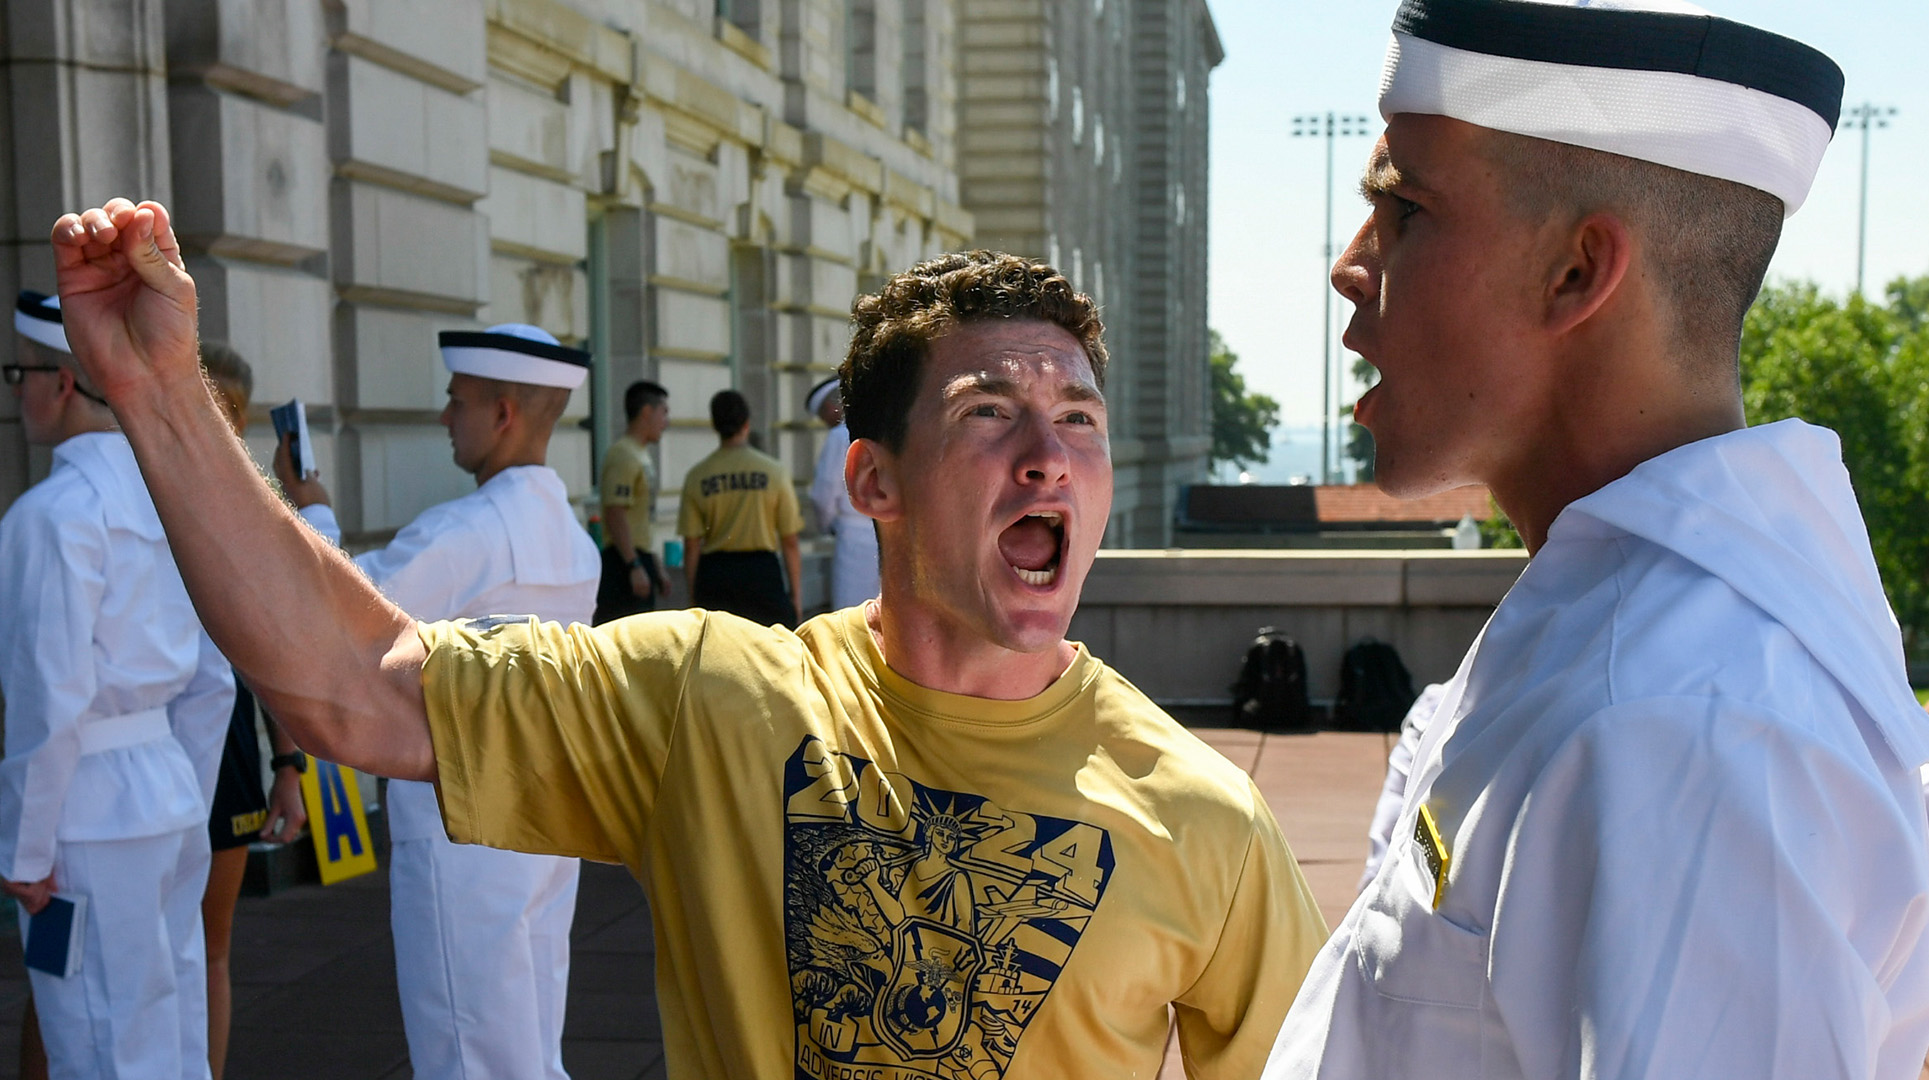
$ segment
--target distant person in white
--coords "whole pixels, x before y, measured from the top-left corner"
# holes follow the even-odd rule
[[[80,972],[69,979],[28,971],[51,1077],[188,1078],[208,1076],[205,959],[200,906],[210,859],[206,825],[215,770],[235,693],[229,666],[201,631],[129,444],[70,356],[56,299],[23,292],[15,312],[16,360],[5,368],[29,443],[53,448],[52,472],[13,503],[0,523],[0,692],[5,702],[5,758],[0,763],[0,875],[26,916],[43,910],[53,893],[88,899]]]
[[[1355,413],[1374,436],[1378,485],[1404,498],[1484,482],[1534,555],[1450,683],[1417,752],[1386,858],[1312,968],[1276,1041],[1267,1078],[1869,1078],[1915,1080],[1929,1048],[1929,821],[1918,770],[1929,758],[1929,727],[1906,682],[1902,649],[1835,434],[1796,421],[1746,428],[1737,369],[1740,330],[1789,215],[1803,202],[1839,115],[1843,75],[1828,58],[1801,44],[1670,2],[1407,0],[1399,9],[1379,107],[1389,126],[1364,175],[1372,215],[1333,267],[1333,285],[1355,308],[1344,342],[1381,372]]]
[[[514,613],[565,623],[591,621],[601,568],[599,552],[572,512],[564,482],[544,462],[553,427],[589,371],[589,357],[534,326],[504,323],[485,332],[443,332],[442,357],[451,374],[442,422],[450,433],[456,464],[479,481],[477,491],[424,511],[386,547],[358,556],[356,562],[397,605],[421,620]],[[420,1080],[563,1078],[561,1040],[568,984],[569,936],[577,893],[579,860],[452,844],[444,831],[433,784],[392,780],[388,787],[393,927],[399,988],[413,1073]],[[277,475],[302,513],[324,536],[341,535],[320,482],[295,476],[285,444],[275,460]]]
[[[806,409],[830,428],[817,460],[810,491],[820,527],[831,534],[834,540],[831,608],[840,609],[855,606],[879,595],[881,588],[876,531],[872,520],[857,512],[848,497],[845,480],[845,461],[852,440],[843,419],[842,398],[839,380],[834,376],[817,384],[807,395]]]

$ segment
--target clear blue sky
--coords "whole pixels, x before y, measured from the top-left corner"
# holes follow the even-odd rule
[[[1228,57],[1212,78],[1210,320],[1239,355],[1249,384],[1280,399],[1287,425],[1317,424],[1320,369],[1324,162],[1322,141],[1290,138],[1292,116],[1329,110],[1372,116],[1394,0],[1209,0]],[[1698,0],[1715,12],[1798,38],[1827,52],[1847,73],[1847,99],[1899,107],[1891,128],[1874,132],[1870,167],[1868,281],[1872,294],[1896,276],[1929,274],[1929,202],[1909,178],[1929,175],[1929,7],[1923,0],[1855,0],[1841,5],[1808,0]],[[1844,132],[1830,150],[1807,206],[1790,221],[1770,278],[1815,280],[1828,292],[1844,294],[1854,286],[1860,132]],[[1353,189],[1371,139],[1339,139],[1335,155],[1335,234],[1341,244],[1358,224],[1365,210]],[[1335,335],[1347,310],[1335,305]]]

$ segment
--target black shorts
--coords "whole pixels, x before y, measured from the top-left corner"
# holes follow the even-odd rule
[[[622,556],[613,547],[603,547],[602,552],[602,568],[592,625],[598,625],[620,618],[654,610],[657,604],[654,585],[657,575],[657,565],[653,554],[639,550],[634,553],[641,562],[652,591],[648,597],[637,597],[630,587],[630,570]]]
[[[259,744],[256,726],[256,702],[248,688],[237,680],[236,697],[217,779],[209,825],[210,847],[217,851],[243,846],[255,840],[266,821],[268,802],[263,786]]]
[[[794,630],[796,615],[778,554],[770,551],[700,553],[692,600],[695,607],[729,612],[764,625],[776,624]]]

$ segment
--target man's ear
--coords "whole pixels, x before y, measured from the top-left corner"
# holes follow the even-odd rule
[[[492,428],[498,436],[507,432],[515,423],[524,405],[514,393],[503,392],[496,395],[492,408]]]
[[[897,457],[877,442],[869,439],[854,439],[846,455],[844,470],[847,490],[853,506],[858,512],[879,522],[895,521],[903,516],[903,509]]]
[[[1547,287],[1547,330],[1557,335],[1569,333],[1600,311],[1624,284],[1634,257],[1634,237],[1624,222],[1612,213],[1596,212],[1582,219],[1568,234],[1564,248],[1557,255]]]

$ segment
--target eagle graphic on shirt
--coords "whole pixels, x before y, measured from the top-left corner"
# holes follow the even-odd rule
[[[1098,906],[1114,867],[1110,837],[1096,825],[1002,808],[985,797],[927,787],[807,736],[785,765],[785,931],[796,1035],[795,1074],[801,1080],[855,1075],[852,1066],[891,1080],[997,1080],[1004,1076],[1026,1027],[1039,1010]]]

